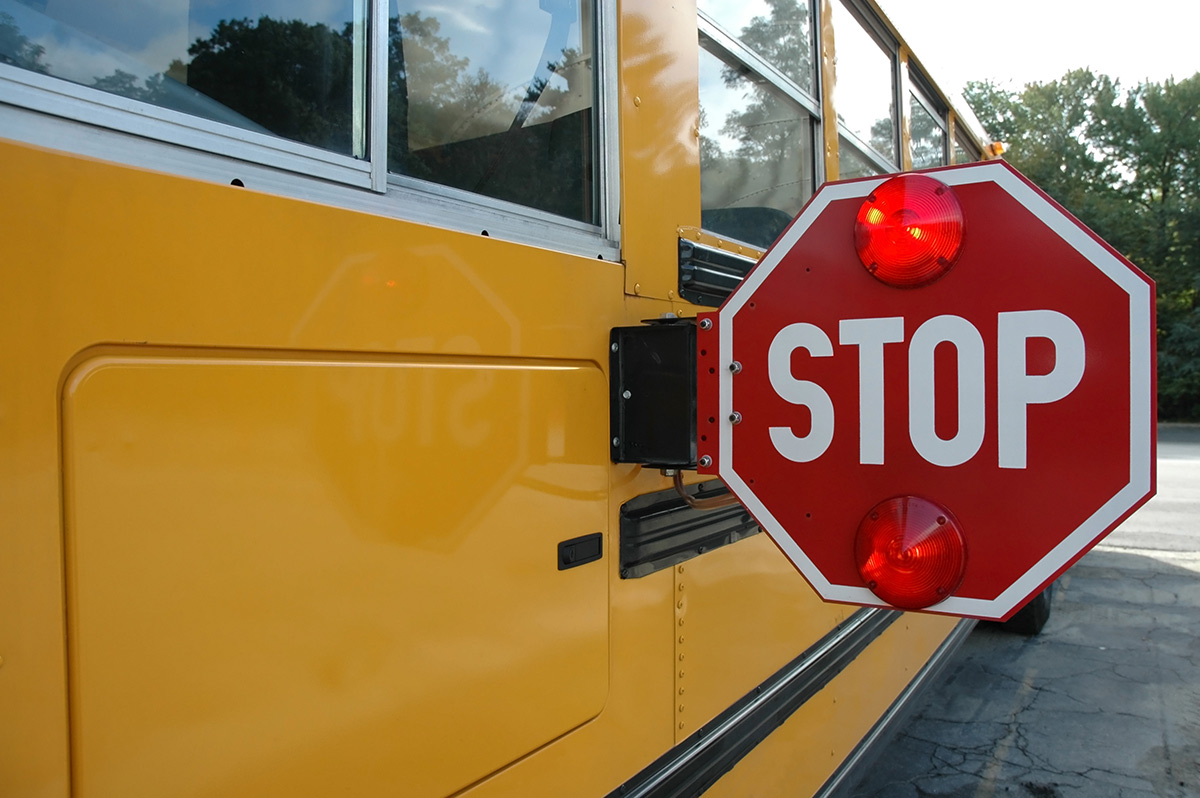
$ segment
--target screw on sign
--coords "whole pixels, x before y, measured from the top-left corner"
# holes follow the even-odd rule
[[[1154,283],[1004,162],[994,162],[823,186],[718,312],[701,315],[698,333],[698,452],[701,472],[718,474],[825,600],[997,619],[1008,617],[1154,494]]]

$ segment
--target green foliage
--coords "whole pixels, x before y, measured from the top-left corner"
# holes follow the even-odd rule
[[[34,44],[21,32],[12,16],[5,13],[0,13],[0,62],[13,65],[36,72],[47,73],[47,66],[42,60],[46,50],[43,46]]]
[[[192,57],[187,69],[188,85],[281,136],[341,152],[351,152],[352,118],[352,36],[349,30],[339,32],[321,24],[308,24],[300,20],[278,20],[264,16],[257,20],[221,20],[208,38],[195,40],[188,51]]]
[[[969,83],[965,96],[989,133],[1006,142],[1009,161],[1157,281],[1159,418],[1167,419],[1200,419],[1200,248],[1200,73],[1180,82],[1143,83],[1127,91],[1107,77],[1079,69],[1048,83],[1030,83],[1017,93],[989,83]]]
[[[812,92],[812,49],[810,37],[808,4],[797,0],[765,0],[770,9],[770,16],[755,16],[741,32],[739,38],[805,89]]]

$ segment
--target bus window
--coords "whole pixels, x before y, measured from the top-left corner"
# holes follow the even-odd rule
[[[813,46],[811,13],[808,4],[793,0],[698,0],[698,9],[709,16],[723,30],[771,63],[807,93],[814,94]]]
[[[179,0],[150,4],[103,0],[0,0],[0,60],[99,90],[257,132],[271,134],[353,157],[365,157],[366,39],[367,0],[341,0],[298,6],[262,0]]]
[[[961,136],[955,136],[953,144],[953,163],[958,164],[974,162],[980,160],[981,156],[974,146],[967,142],[965,138]]]
[[[872,148],[895,168],[899,167],[898,150],[898,115],[895,106],[894,58],[840,1],[832,5],[835,37],[837,91],[835,96],[839,124],[864,144]],[[843,165],[841,177],[850,176]]]
[[[474,5],[469,10],[417,0],[391,0],[388,69],[388,169],[393,173],[520,204],[592,224],[598,223],[594,154],[596,81],[593,68],[594,38],[591,3],[580,0],[524,0],[492,6]]]
[[[764,249],[774,241],[813,192],[813,120],[807,111],[747,69],[722,60],[702,47],[700,51],[700,143],[702,228]]]
[[[924,93],[914,88],[909,97],[912,168],[919,169],[947,164],[946,140],[947,135],[941,115],[934,112],[932,103]]]
[[[843,137],[839,139],[840,154],[839,159],[839,179],[847,179],[867,177],[883,174],[887,171],[854,147],[848,140]]]

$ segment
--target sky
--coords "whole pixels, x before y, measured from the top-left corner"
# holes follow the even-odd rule
[[[1055,80],[1069,70],[1083,66],[1118,79],[1125,88],[1146,80],[1161,82],[1172,76],[1179,81],[1200,72],[1200,44],[1196,43],[1200,25],[1200,3],[1190,0],[1141,0],[1118,2],[1111,0],[1045,0],[997,2],[964,2],[960,0],[877,0],[918,58],[942,89],[953,96],[969,80],[990,79],[1004,87],[1018,91],[1025,83]]]

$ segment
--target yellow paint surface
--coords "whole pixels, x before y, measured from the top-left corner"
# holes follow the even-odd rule
[[[745,798],[784,795],[811,795],[818,791],[932,654],[953,629],[958,619],[909,613],[893,624],[861,655],[794,714],[766,742],[755,749],[705,794],[713,798]]]
[[[692,307],[678,300],[678,237],[706,240],[700,222],[695,4],[624,3],[618,27],[622,262],[614,263],[88,160],[0,140],[4,230],[0,257],[0,675],[0,794],[17,796],[304,795],[603,795],[616,788],[818,639],[850,610],[821,604],[763,534],[639,579],[620,579],[618,513],[623,502],[670,486],[659,471],[608,462],[608,330]],[[895,627],[718,785],[713,794],[769,794],[776,784],[820,783],[951,628],[944,619],[919,618]],[[605,536],[602,561],[559,572],[557,543],[594,532]],[[832,119],[832,31],[823,30],[823,114]],[[826,171],[836,176],[837,133],[824,130]]]
[[[606,529],[606,469],[588,460],[605,439],[593,421],[606,410],[603,374],[589,365],[280,359],[136,355],[100,357],[80,364],[67,381],[64,409],[72,734],[78,795],[135,795],[151,784],[160,795],[219,794],[233,786],[267,792],[444,795],[468,784],[596,716],[607,698],[608,594],[604,562],[557,571],[557,542]],[[508,406],[511,424],[499,424],[490,406]]]

